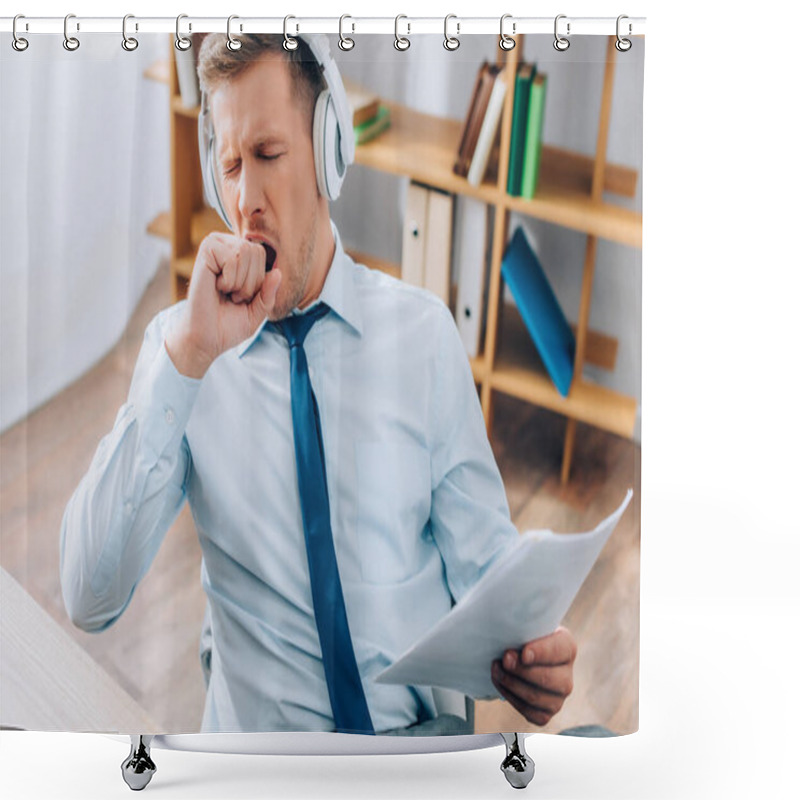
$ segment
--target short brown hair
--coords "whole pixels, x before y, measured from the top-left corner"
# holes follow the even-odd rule
[[[198,74],[201,90],[209,95],[223,83],[236,77],[266,54],[279,55],[286,61],[295,90],[308,109],[309,120],[313,120],[314,108],[319,95],[325,87],[322,70],[305,41],[298,39],[298,47],[290,52],[283,48],[284,37],[276,34],[251,34],[238,37],[242,45],[237,51],[227,49],[227,36],[223,34],[209,34],[204,38],[198,57]]]

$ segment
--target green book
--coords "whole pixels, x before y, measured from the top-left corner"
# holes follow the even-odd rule
[[[526,137],[525,153],[522,176],[521,196],[528,199],[532,198],[535,194],[539,171],[542,143],[542,137],[547,80],[547,75],[538,72],[532,81],[530,95]]]
[[[388,128],[390,123],[390,114],[389,110],[386,106],[381,105],[376,116],[354,127],[355,141],[357,145],[363,144],[373,139],[379,134]]]
[[[507,193],[512,196],[519,196],[521,192],[523,167],[525,148],[525,136],[527,124],[531,85],[535,72],[535,65],[524,63],[518,69],[515,81],[515,89],[512,119],[512,126],[507,183]]]

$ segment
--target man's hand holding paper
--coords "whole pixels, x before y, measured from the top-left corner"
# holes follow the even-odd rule
[[[562,535],[547,531],[529,531],[521,535],[518,544],[503,556],[453,609],[436,626],[375,679],[380,682],[452,688],[476,699],[503,696],[534,724],[545,724],[572,690],[572,670],[577,648],[570,632],[559,625],[632,497],[630,489],[618,509],[590,532]]]
[[[559,711],[573,688],[573,669],[577,651],[576,641],[567,628],[559,627],[554,633],[527,643],[519,650],[507,649],[501,658],[492,663],[492,680],[499,693],[527,719],[537,725],[543,726]]]

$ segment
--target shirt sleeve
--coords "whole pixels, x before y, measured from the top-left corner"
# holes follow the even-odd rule
[[[432,397],[431,466],[432,488],[431,524],[433,535],[444,561],[448,586],[456,602],[478,581],[491,564],[516,541],[517,532],[511,520],[503,482],[488,440],[485,424],[470,365],[452,315],[442,306]]]
[[[98,632],[110,626],[127,608],[136,586],[150,566],[169,527],[175,519],[185,500],[185,483],[192,459],[184,432],[201,382],[178,373],[167,352],[163,340],[178,307],[174,306],[156,316],[148,326],[135,368],[127,402],[120,407],[112,430],[101,440],[88,470],[66,506],[60,533],[60,574],[65,607],[74,624],[87,631]]]

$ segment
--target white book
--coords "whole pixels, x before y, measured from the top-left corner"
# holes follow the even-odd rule
[[[483,322],[483,303],[488,241],[488,209],[485,203],[471,197],[460,195],[455,198],[453,261],[453,270],[457,276],[458,284],[456,306],[456,323],[465,349],[469,357],[478,356]]]
[[[479,186],[483,180],[492,146],[494,140],[501,115],[506,91],[506,84],[503,70],[496,76],[477,142],[471,165],[468,172],[467,179],[472,186]]]

